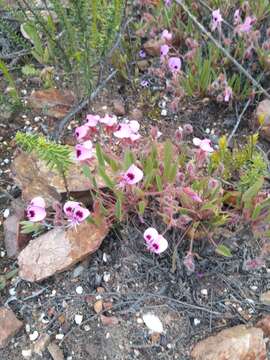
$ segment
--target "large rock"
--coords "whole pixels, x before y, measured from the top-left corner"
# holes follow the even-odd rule
[[[66,193],[66,189],[63,177],[55,170],[50,170],[47,166],[44,161],[40,160],[36,155],[22,152],[15,158],[11,167],[15,183],[19,186],[22,191],[22,198],[27,202],[36,196],[42,196],[45,200],[47,206],[51,206],[53,202],[61,200],[62,194]],[[66,176],[68,188],[71,193],[76,193],[87,191],[91,188],[91,182],[83,173],[81,164],[74,162],[71,166],[69,171]],[[101,188],[106,186],[100,177],[97,177],[97,184]],[[94,171],[97,163],[93,160],[91,167],[91,171]]]
[[[263,332],[261,329],[253,327],[251,328],[247,328],[243,325],[239,325],[222,331],[215,336],[212,336],[198,343],[194,348],[191,354],[193,359],[198,360],[267,360],[266,353],[266,346],[263,337]]]
[[[52,89],[33,91],[29,98],[29,104],[32,108],[40,110],[41,109],[45,115],[48,115],[57,118],[61,118],[65,116],[71,109],[75,102],[75,97],[73,93],[67,90],[60,90],[52,88]]]
[[[20,221],[24,219],[25,205],[20,199],[16,199],[11,202],[11,207],[14,214],[8,217],[4,222],[4,237],[5,247],[7,251],[7,255],[10,257],[16,256],[19,252],[21,250],[26,246],[30,239],[29,235],[20,233]]]
[[[5,347],[9,340],[22,328],[23,324],[22,322],[18,320],[13,312],[9,309],[2,307],[0,309],[0,348],[1,348]]]
[[[105,223],[99,227],[85,222],[74,228],[66,230],[62,228],[55,228],[33,240],[22,250],[18,257],[19,271],[20,277],[31,282],[40,281],[53,275],[69,268],[76,263],[82,260],[90,254],[94,252],[98,249],[108,232],[108,228]]]

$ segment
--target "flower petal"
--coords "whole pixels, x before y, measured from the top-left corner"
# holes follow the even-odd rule
[[[46,206],[45,201],[42,197],[36,197],[32,199],[30,203],[31,206],[37,206],[43,208],[47,207]]]
[[[128,184],[132,185],[137,183],[142,180],[142,179],[144,175],[141,169],[140,169],[135,165],[133,163],[125,173],[123,177],[125,182]]]
[[[79,202],[73,201],[67,201],[64,205],[63,209],[66,215],[69,217],[73,215],[74,209],[78,207],[79,206],[80,206]]]
[[[26,210],[27,216],[27,217],[30,221],[34,222],[38,222],[44,220],[46,216],[46,211],[44,207],[35,206],[31,206],[31,205],[27,207],[27,212]]]
[[[146,229],[143,236],[144,236],[144,240],[148,243],[150,243],[158,238],[158,232],[155,228],[151,227],[147,228],[149,229]]]
[[[168,247],[168,242],[162,235],[158,235],[158,238],[151,243],[149,247],[149,249],[153,252],[157,254],[159,254],[165,251]]]
[[[87,125],[83,125],[81,126],[76,128],[75,131],[75,136],[77,140],[82,140],[87,137],[87,136],[89,132],[89,127]]]

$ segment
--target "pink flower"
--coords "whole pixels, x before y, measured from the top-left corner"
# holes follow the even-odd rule
[[[158,234],[157,230],[154,228],[149,227],[144,233],[144,238],[146,242],[148,249],[153,252],[157,254],[159,254],[165,251],[168,247],[168,243],[167,241],[162,235]]]
[[[235,30],[238,34],[245,33],[249,33],[251,31],[252,27],[252,26],[256,20],[254,17],[247,16],[243,24],[239,24],[236,28]]]
[[[45,216],[46,218],[45,202],[43,198],[41,197],[36,197],[32,199],[29,205],[26,210],[27,217],[30,221],[34,222],[38,222],[44,220]]]
[[[240,9],[237,9],[234,13],[234,25],[239,25],[241,22]]]
[[[104,124],[108,127],[112,127],[116,125],[117,123],[117,117],[115,116],[113,116],[106,114],[104,118],[100,118],[100,123]]]
[[[202,203],[203,201],[199,195],[189,187],[184,187],[183,190],[184,194],[186,195],[192,200],[199,203]]]
[[[214,31],[218,28],[219,29],[221,28],[221,24],[223,20],[222,17],[222,16],[219,9],[212,11],[212,17],[211,30]]]
[[[229,102],[229,101],[232,97],[233,91],[232,93],[232,88],[228,86],[227,85],[224,91],[224,100],[225,102]]]
[[[126,185],[133,185],[141,181],[142,180],[144,175],[141,169],[139,169],[136,165],[132,164],[126,172],[121,176],[120,187],[124,187]]]
[[[172,0],[165,0],[165,4],[168,8],[169,7],[172,5]]]
[[[115,133],[114,131],[114,136],[120,139],[126,139],[130,137],[131,133],[131,131],[129,125],[126,123],[119,123],[117,127]]]
[[[170,57],[168,61],[168,65],[170,70],[171,70],[172,73],[178,73],[180,71],[181,67],[181,59],[177,57]]]
[[[136,120],[132,120],[125,123],[120,123],[117,128],[114,134],[117,138],[124,139],[128,139],[132,141],[132,142],[138,140],[141,136],[138,132],[140,128],[140,124]]]
[[[75,136],[77,140],[78,141],[83,140],[87,138],[89,134],[89,130],[90,130],[88,125],[84,125],[77,127],[75,130]]]
[[[163,31],[161,35],[161,38],[166,41],[170,42],[172,39],[172,33],[171,33],[166,29],[164,30]]]
[[[145,230],[144,234],[144,238],[147,243],[149,243],[156,239],[158,237],[158,233],[156,229],[152,227],[150,227],[146,230]]]
[[[210,153],[214,151],[215,150],[211,147],[210,142],[211,144],[211,140],[207,139],[204,139],[202,140],[198,138],[193,138],[193,144],[198,147],[205,152],[209,152]]]
[[[160,53],[161,57],[165,57],[169,52],[170,49],[168,45],[165,44],[161,46],[160,49]]]
[[[97,115],[88,114],[86,117],[87,121],[86,125],[90,127],[96,127],[100,119],[100,117],[101,116]]]
[[[79,224],[87,218],[90,214],[89,210],[81,206],[80,207],[80,203],[73,201],[67,201],[64,206],[64,212],[68,218],[68,220],[71,224],[69,225],[74,226],[75,226]]]
[[[80,161],[83,161],[88,160],[92,158],[94,154],[93,153],[93,146],[91,140],[87,141],[82,144],[78,144],[75,146],[76,154],[76,159]]]

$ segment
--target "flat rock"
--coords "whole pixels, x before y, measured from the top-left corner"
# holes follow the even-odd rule
[[[85,222],[74,228],[66,230],[62,228],[56,228],[32,240],[21,252],[18,257],[19,270],[19,274],[22,279],[33,282],[45,279],[57,273],[65,271],[73,265],[87,257],[90,254],[95,252],[100,246],[104,238],[108,232],[108,228],[104,223],[99,227]]]
[[[124,102],[122,100],[118,99],[117,99],[113,101],[113,104],[114,114],[118,116],[121,116],[125,115],[126,111],[125,110]]]
[[[8,257],[14,257],[26,246],[29,241],[29,236],[20,232],[20,222],[23,218],[15,214],[13,215],[8,217],[4,222],[4,242]]]
[[[266,316],[262,318],[262,319],[257,322],[256,327],[261,328],[263,330],[264,334],[266,337],[270,337],[270,315],[266,315]]]
[[[67,90],[60,90],[51,88],[53,89],[33,91],[30,96],[28,100],[29,100],[29,104],[32,108],[37,109],[42,109],[43,113],[52,117],[57,118],[61,118],[65,116],[71,109],[75,102],[75,97],[73,93]]]
[[[17,319],[15,315],[11,310],[4,307],[0,307],[0,348],[1,348],[5,347],[9,340],[22,328],[23,324],[22,322]]]
[[[62,196],[66,191],[64,180],[62,176],[55,170],[50,170],[44,161],[40,160],[36,155],[23,152],[21,152],[13,161],[11,168],[15,183],[17,184],[22,191],[22,197],[24,201],[28,202],[36,196],[42,196],[44,199],[48,207],[52,205],[55,201],[60,201]],[[74,162],[71,166],[66,176],[69,191],[76,193],[87,191],[91,188],[91,182],[83,173],[81,164]],[[103,180],[99,177],[96,177],[97,183],[100,188],[105,187]],[[95,171],[96,163],[94,159],[91,166],[91,171]]]
[[[270,305],[270,290],[266,291],[268,292],[263,293],[260,295],[260,299],[261,303],[263,303],[265,305]]]
[[[267,360],[266,347],[263,337],[263,332],[261,329],[253,327],[247,329],[244,325],[240,325],[222,331],[215,336],[211,336],[204,340],[199,342],[193,349],[191,354],[193,359],[198,360]]]

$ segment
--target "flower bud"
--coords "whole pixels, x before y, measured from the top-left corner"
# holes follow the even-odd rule
[[[185,124],[183,127],[183,132],[188,135],[192,134],[193,132],[193,128],[191,124]]]

